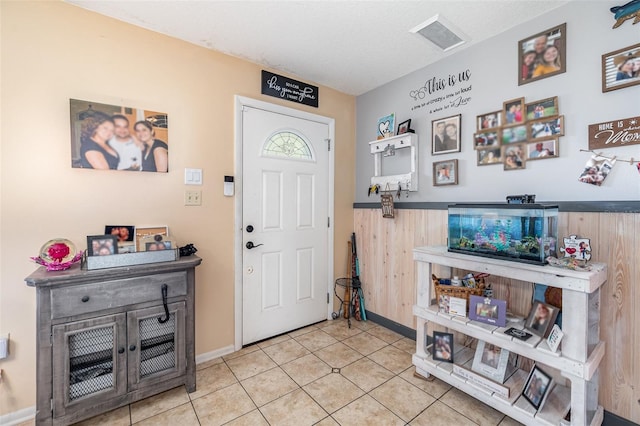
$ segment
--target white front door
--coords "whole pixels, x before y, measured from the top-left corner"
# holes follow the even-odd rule
[[[329,124],[275,112],[244,106],[242,112],[242,259],[243,271],[242,344],[247,344],[316,322],[327,319],[328,264],[329,242]]]

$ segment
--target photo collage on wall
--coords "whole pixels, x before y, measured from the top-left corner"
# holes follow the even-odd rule
[[[527,161],[555,158],[559,156],[559,137],[564,135],[564,116],[559,115],[558,97],[551,97],[524,104],[524,98],[518,98],[504,102],[502,110],[487,113],[477,116],[477,131],[474,135],[474,147],[477,152],[477,166],[501,164],[505,170],[512,170],[525,169]]]

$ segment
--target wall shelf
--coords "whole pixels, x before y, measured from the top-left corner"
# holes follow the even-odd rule
[[[391,191],[396,191],[399,184],[402,190],[411,191],[418,191],[418,178],[417,174],[418,166],[418,136],[414,133],[405,133],[399,135],[373,141],[369,142],[370,151],[374,156],[374,175],[371,179],[371,185],[379,185],[383,191],[388,184]],[[382,159],[385,153],[392,152],[406,148],[410,148],[410,170],[406,173],[391,175],[382,175]]]

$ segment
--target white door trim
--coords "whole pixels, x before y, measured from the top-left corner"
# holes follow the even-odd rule
[[[242,168],[243,160],[242,142],[243,138],[242,127],[242,111],[245,106],[326,124],[329,128],[329,137],[331,141],[331,149],[329,153],[328,190],[328,211],[330,223],[327,229],[328,235],[327,272],[327,292],[331,295],[333,291],[334,247],[334,211],[335,139],[335,119],[242,96],[235,95],[235,191],[234,248],[234,279],[235,283],[234,300],[235,340],[234,345],[236,351],[242,348],[243,291],[242,234],[243,206],[242,201],[243,197],[242,180],[243,172]],[[333,307],[330,302],[327,306],[327,319],[330,319]],[[334,300],[330,295],[330,301]]]

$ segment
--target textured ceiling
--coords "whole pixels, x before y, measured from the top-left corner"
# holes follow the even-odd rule
[[[567,3],[569,0],[538,0],[360,1],[215,1],[131,0],[127,1],[107,0],[66,0],[67,2],[110,17],[237,57],[277,70],[291,74],[301,80],[321,84],[352,95],[359,95],[414,71]],[[436,14],[440,15],[464,33],[467,43],[446,53],[421,37],[408,31]]]

